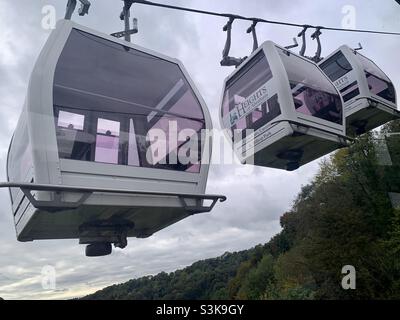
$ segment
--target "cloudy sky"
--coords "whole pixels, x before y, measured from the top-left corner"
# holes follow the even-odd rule
[[[7,299],[61,299],[82,296],[109,285],[122,282],[132,278],[153,274],[163,271],[170,272],[188,265],[200,259],[215,257],[227,251],[239,251],[267,241],[280,230],[278,217],[289,208],[300,187],[311,179],[318,169],[317,160],[292,173],[265,168],[249,168],[237,166],[212,167],[208,182],[208,193],[224,194],[229,198],[226,203],[218,205],[211,214],[198,215],[180,222],[146,239],[129,239],[129,246],[123,250],[114,250],[112,255],[99,258],[88,258],[84,256],[84,246],[79,245],[78,240],[17,243],[7,190],[0,190],[0,297]],[[214,126],[218,127],[217,115],[222,81],[233,69],[219,67],[225,36],[221,29],[225,22],[219,18],[198,15],[139,5],[134,5],[134,14],[139,20],[140,33],[134,37],[134,42],[165,54],[181,59],[197,85],[207,104],[213,117]],[[37,57],[50,32],[42,28],[42,9],[46,4],[56,7],[57,19],[63,18],[66,0],[0,0],[0,181],[5,181],[5,162],[8,145],[23,103],[30,73]],[[341,27],[346,6],[353,6],[356,14],[356,27],[390,31],[400,31],[400,6],[393,0],[369,0],[345,0],[330,1],[303,0],[299,1],[285,0],[276,1],[270,0],[160,0],[160,2],[270,19],[336,27]],[[400,83],[400,74],[398,64],[400,37],[331,32],[325,31],[323,35],[323,56],[328,54],[343,43],[355,47],[361,42],[364,48],[363,53],[377,62],[398,87]],[[118,31],[123,27],[118,17],[123,3],[119,0],[92,0],[90,16],[72,18],[77,22],[106,33]],[[272,40],[281,45],[289,45],[299,29],[266,25],[258,25],[259,41]],[[250,23],[237,21],[234,26],[234,38],[231,55],[240,56],[249,55],[252,45],[251,37],[244,32]],[[42,289],[42,269],[48,265],[54,267],[56,272],[56,290]],[[313,55],[316,49],[313,43],[309,48],[308,54]]]

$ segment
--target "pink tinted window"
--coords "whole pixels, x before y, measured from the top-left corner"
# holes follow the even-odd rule
[[[60,111],[59,114],[58,121],[57,125],[60,127],[65,128],[77,130],[83,130],[84,126],[84,119],[85,119],[84,115],[68,112],[64,111]]]
[[[246,129],[247,125],[246,120],[246,118],[240,118],[242,119],[238,120],[234,128],[235,129]]]
[[[166,148],[163,150],[158,149],[160,159],[168,159],[169,155],[174,155],[174,157],[169,159],[175,159],[175,154],[178,154],[178,149],[187,142],[187,139],[199,139],[200,131],[204,128],[204,117],[201,109],[197,105],[198,102],[191,91],[186,91],[173,105],[168,111],[172,114],[163,114],[159,111],[147,119],[150,120],[160,118],[150,129],[159,129],[163,131],[166,139],[165,144]],[[199,166],[201,154],[199,152],[199,157],[187,165],[181,165],[180,170],[190,172],[199,172],[200,166]],[[184,140],[185,141],[168,141],[172,138],[176,138],[181,131],[189,129],[194,134]],[[180,166],[179,161],[176,166],[176,168]],[[174,116],[173,114],[181,115],[183,116]],[[199,145],[202,141],[198,140]],[[164,110],[161,107],[160,110]]]
[[[394,103],[396,102],[395,94],[395,90],[393,84],[390,82],[388,82],[379,78],[374,75],[367,72],[365,72],[367,79],[369,90],[374,94]]]
[[[282,62],[287,74],[291,90],[296,111],[300,113],[306,114],[338,124],[342,124],[343,118],[342,116],[343,108],[342,102],[339,95],[332,82],[327,79],[317,65],[312,62],[295,55],[287,55],[285,51],[279,48],[278,51]]]
[[[98,119],[98,126],[97,131],[96,142],[95,161],[107,163],[118,164],[119,145],[120,122],[103,119]]]
[[[98,119],[97,132],[99,134],[104,134],[110,136],[110,135],[115,136],[119,136],[120,130],[120,123],[116,121],[109,120],[103,119],[99,118],[101,119]]]
[[[395,89],[392,82],[382,70],[373,62],[369,59],[358,53],[357,56],[362,65],[364,69],[370,91],[374,94],[383,98],[393,103],[396,103],[396,94]]]
[[[280,114],[280,107],[277,100],[269,101],[273,97],[268,98],[264,91],[269,82],[273,77],[268,61],[263,51],[261,51],[249,61],[234,75],[227,81],[222,108],[222,115],[224,119],[224,125],[228,129],[232,129],[232,137],[235,136],[234,130],[242,130],[242,137],[246,136],[246,129],[256,130],[276,117]],[[250,103],[253,107],[244,113],[239,114],[240,105]],[[256,96],[258,97],[259,101],[254,101]]]
[[[54,78],[53,95],[54,113],[56,117],[57,141],[60,158],[84,161],[95,161],[122,165],[180,171],[197,171],[199,166],[187,164],[186,160],[178,162],[169,161],[180,148],[185,141],[172,141],[177,132],[172,132],[172,139],[169,138],[169,121],[174,121],[177,125],[176,131],[191,130],[188,139],[192,137],[201,137],[201,129],[206,128],[206,122],[200,102],[178,64],[163,59],[157,56],[133,49],[128,49],[122,45],[73,28],[58,62]],[[161,155],[168,160],[166,164],[152,161],[146,156],[152,147],[151,142],[146,139],[151,128],[161,129],[166,135],[165,142],[175,142],[169,151],[161,150]],[[62,112],[74,113],[74,110],[83,115],[78,117],[67,116]],[[195,161],[198,154],[190,153]],[[67,130],[68,126],[77,130]],[[80,54],[84,51],[85,55]]]
[[[305,90],[303,91],[300,90],[298,94],[293,97],[294,101],[296,111],[307,115],[312,115],[309,109],[306,104],[305,95]],[[296,89],[294,85],[293,86],[292,90],[296,93]],[[299,86],[300,89],[303,87]]]
[[[258,107],[253,111],[251,115],[252,115],[252,123],[254,123],[260,119],[261,119],[263,114],[262,113],[262,107],[260,106]]]
[[[200,171],[200,164],[193,164],[193,165],[189,167],[186,171],[186,172],[195,173],[201,172]]]

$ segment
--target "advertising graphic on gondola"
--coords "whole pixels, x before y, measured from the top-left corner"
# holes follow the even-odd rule
[[[242,97],[238,95],[233,95],[234,104],[234,108],[230,111],[228,116],[229,118],[229,123],[231,127],[235,125],[238,121],[266,102],[267,102],[269,98],[267,85],[265,84],[256,90],[247,97]],[[267,114],[269,111],[267,108]]]

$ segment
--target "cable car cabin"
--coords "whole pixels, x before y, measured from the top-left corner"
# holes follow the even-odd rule
[[[50,36],[39,57],[30,79],[27,98],[9,149],[7,171],[18,241],[30,241],[40,239],[65,239],[78,238],[82,244],[89,244],[86,254],[90,256],[111,253],[111,243],[122,248],[126,246],[126,237],[146,237],[194,213],[209,212],[218,200],[225,200],[223,196],[205,195],[210,145],[206,143],[207,133],[203,130],[212,128],[210,116],[203,100],[180,62],[124,41],[91,30],[62,19]]]
[[[345,130],[341,98],[337,90],[328,78],[315,63],[278,46],[271,41],[267,41],[262,45],[248,58],[225,80],[220,117],[221,126],[226,129],[228,139],[232,142],[234,150],[241,162],[280,169],[293,170],[338,148],[343,146]]]
[[[358,52],[344,45],[322,61],[319,65],[339,90],[342,96],[344,102],[347,131],[349,135],[359,135],[380,126],[389,121],[399,117],[399,114],[396,107],[396,94],[395,89],[391,81],[381,69],[373,62]]]

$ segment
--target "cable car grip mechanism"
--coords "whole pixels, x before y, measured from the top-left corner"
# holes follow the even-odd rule
[[[259,47],[258,42],[256,30],[256,26],[258,22],[257,20],[253,20],[253,22],[251,26],[247,29],[246,33],[252,33],[253,41],[253,47],[252,52],[253,52]]]
[[[125,41],[130,42],[131,42],[131,35],[138,33],[138,20],[137,18],[133,18],[133,25],[131,29],[130,22],[130,10],[134,2],[138,2],[140,1],[128,0],[122,0],[124,1],[124,5],[121,13],[120,14],[120,20],[124,20],[124,31],[116,32],[111,34],[111,36],[113,36],[117,38],[121,38],[124,37]]]
[[[237,67],[248,57],[238,58],[229,56],[229,52],[231,47],[231,37],[232,25],[235,19],[235,16],[231,15],[227,23],[223,28],[223,31],[227,32],[227,37],[224,49],[222,55],[222,59],[220,63],[221,66],[233,66]]]
[[[307,46],[306,41],[306,31],[312,26],[308,25],[304,25],[302,30],[297,36],[302,38],[302,46],[300,51],[299,54],[304,57],[305,55],[306,50]]]
[[[313,40],[317,40],[317,51],[314,57],[311,58],[311,60],[317,63],[324,59],[322,57],[321,59],[322,47],[320,36],[322,35],[321,31],[322,27],[318,26],[315,31],[311,36],[311,37]]]
[[[76,8],[77,2],[77,0],[68,0],[66,9],[65,18],[67,20],[71,20],[73,14]],[[90,1],[86,0],[78,0],[81,2],[81,6],[78,12],[79,16],[83,16],[89,13],[89,9],[91,5]]]

